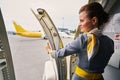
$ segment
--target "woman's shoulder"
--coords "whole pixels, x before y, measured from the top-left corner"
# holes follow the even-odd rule
[[[113,45],[114,45],[114,42],[112,38],[111,38],[107,35],[101,34],[103,35],[99,36],[99,40],[109,43]]]

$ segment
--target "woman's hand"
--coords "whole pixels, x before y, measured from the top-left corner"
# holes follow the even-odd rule
[[[47,42],[46,49],[48,53],[48,54],[52,52],[52,50],[49,43],[48,44]]]

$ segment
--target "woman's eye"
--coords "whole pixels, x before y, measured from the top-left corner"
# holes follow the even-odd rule
[[[83,22],[83,20],[80,20],[80,22]]]

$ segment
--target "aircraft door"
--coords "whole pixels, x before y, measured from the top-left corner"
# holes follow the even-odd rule
[[[5,26],[4,24],[2,14],[0,9],[0,80],[15,80],[14,68],[13,67],[12,58],[10,49],[7,36]]]
[[[53,50],[57,50],[61,48],[63,48],[63,44],[61,39],[55,26],[49,16],[45,10],[40,8],[41,9],[37,9],[38,13],[39,14],[35,14],[33,10],[32,11],[33,13],[36,17],[42,26],[43,29],[47,35],[51,46]],[[45,68],[43,80],[67,80],[67,69],[66,62],[66,58],[60,59],[55,59],[50,56],[50,60],[45,63]],[[48,66],[50,67],[47,67]]]

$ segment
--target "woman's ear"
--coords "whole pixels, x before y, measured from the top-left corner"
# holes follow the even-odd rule
[[[96,26],[97,26],[98,22],[98,18],[97,17],[93,17],[92,20],[92,24]]]

